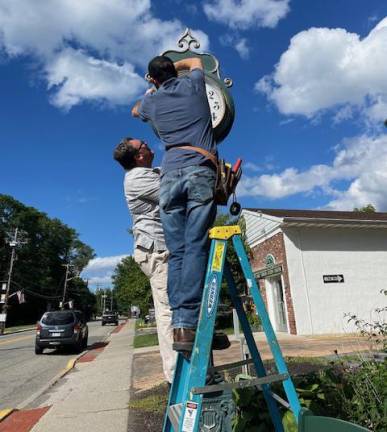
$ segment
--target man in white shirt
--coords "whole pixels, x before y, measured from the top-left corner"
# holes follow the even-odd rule
[[[150,280],[154,305],[160,352],[162,358],[164,374],[168,382],[172,383],[176,359],[176,352],[172,351],[173,331],[171,324],[172,313],[170,309],[167,292],[167,286],[168,252],[166,248],[160,217],[159,203],[160,173],[159,169],[152,167],[154,153],[144,141],[128,137],[120,142],[114,152],[114,159],[125,169],[124,190],[128,207],[132,217],[132,228],[134,239],[134,259],[139,265],[141,269]]]

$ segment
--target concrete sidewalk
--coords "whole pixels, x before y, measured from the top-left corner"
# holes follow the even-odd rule
[[[52,406],[31,430],[33,432],[60,432],[91,431],[95,432],[104,431],[126,432],[128,428],[128,420],[129,412],[128,405],[130,396],[133,350],[133,340],[135,329],[135,321],[131,320],[117,333],[112,333],[107,346],[98,355],[86,357],[82,362],[82,358],[77,362],[73,370],[46,394],[33,404],[34,408],[46,406]]]
[[[290,335],[286,333],[275,333],[281,348],[283,355],[289,357],[319,357],[334,356],[335,350],[341,355],[365,351],[369,350],[369,345],[366,340],[358,335],[353,334],[305,336],[295,335]],[[135,396],[154,387],[164,382],[160,356],[158,346],[139,348],[134,350],[132,385],[132,394]],[[241,353],[240,344],[233,335],[228,336],[232,345],[226,350],[222,351],[214,351],[214,359],[216,365],[229,363],[241,360]],[[273,358],[265,336],[262,332],[254,333],[254,338],[263,360],[268,360]]]
[[[28,405],[26,410],[16,411],[13,422],[11,416],[0,423],[0,432],[74,432],[79,431],[90,432],[123,432],[139,430],[137,426],[133,428],[131,423],[136,421],[136,414],[133,410],[129,419],[129,401],[131,392],[134,399],[145,391],[149,391],[164,382],[158,346],[133,350],[133,342],[135,331],[135,320],[131,320],[108,337],[107,344],[90,350],[78,359],[73,369],[42,395]],[[335,349],[341,354],[368,349],[364,340],[354,335],[294,336],[283,334],[277,334],[284,356],[321,356],[332,355]],[[240,344],[231,336],[232,346],[224,351],[215,352],[215,364],[221,364],[240,360]],[[264,360],[272,357],[263,333],[253,334]],[[140,420],[144,421],[150,416],[146,412]]]

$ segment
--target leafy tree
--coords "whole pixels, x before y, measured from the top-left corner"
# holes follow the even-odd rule
[[[77,232],[63,223],[58,218],[50,218],[44,213],[32,207],[26,206],[9,195],[0,195],[0,281],[6,281],[9,267],[10,249],[7,238],[17,227],[25,232],[28,239],[27,243],[17,249],[17,259],[15,263],[12,278],[11,292],[20,289],[25,291],[26,304],[19,305],[15,297],[11,297],[9,313],[7,320],[7,324],[32,322],[36,321],[47,308],[57,308],[62,295],[65,272],[64,264],[71,264],[76,272],[80,272],[94,255],[92,248],[80,241]],[[68,283],[68,298],[74,298],[75,306],[82,308],[93,304],[95,298],[89,291],[85,282],[75,277]]]
[[[368,205],[359,208],[355,207],[354,210],[356,212],[373,213],[377,212],[376,211],[376,208],[371,204],[366,204]]]
[[[150,283],[149,281],[133,258],[130,256],[123,259],[116,267],[112,278],[115,295],[119,310],[125,312],[129,310],[131,305],[139,305],[142,315],[147,313],[152,304],[152,300]]]

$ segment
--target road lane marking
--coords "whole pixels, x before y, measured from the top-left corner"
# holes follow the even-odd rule
[[[9,339],[4,341],[0,341],[0,345],[8,344],[14,342],[30,339],[35,337],[35,335],[28,335],[30,336],[26,336],[18,338]]]

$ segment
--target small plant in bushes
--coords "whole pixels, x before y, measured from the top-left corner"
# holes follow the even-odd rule
[[[344,315],[347,319],[348,323],[353,323],[362,337],[363,335],[370,343],[370,350],[379,350],[387,353],[387,322],[385,319],[387,312],[387,306],[383,307],[374,309],[374,316],[378,318],[371,322],[361,319],[355,314],[348,313]],[[382,289],[380,292],[382,295],[387,296],[387,289]]]
[[[343,392],[342,397],[342,411],[345,418],[354,423],[358,424],[376,432],[383,432],[387,430],[387,360],[380,362],[372,360],[363,360],[358,364],[353,366],[343,363],[345,382],[347,392]]]
[[[380,363],[369,361],[352,366],[342,361],[334,363],[315,372],[311,372],[303,376],[294,377],[293,380],[302,406],[309,409],[316,415],[332,417],[348,421],[367,428],[374,432],[387,432],[387,361]],[[254,388],[234,390],[233,397],[237,407],[235,416],[233,420],[233,432],[243,431],[248,432],[265,431],[269,432],[274,430],[262,392]],[[285,432],[297,432],[297,426],[292,412],[281,406],[280,410]],[[286,399],[281,383],[270,386],[273,392]]]

